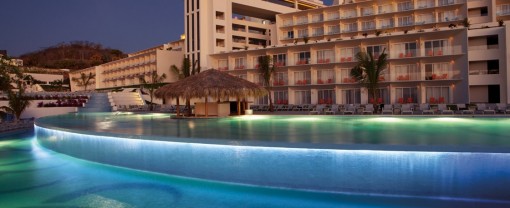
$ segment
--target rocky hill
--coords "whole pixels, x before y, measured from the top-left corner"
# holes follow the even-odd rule
[[[68,43],[62,43],[34,52],[21,55],[19,58],[24,60],[24,66],[58,69],[83,69],[127,57],[128,56],[121,51],[116,49],[106,48],[100,44],[83,41],[75,41]]]

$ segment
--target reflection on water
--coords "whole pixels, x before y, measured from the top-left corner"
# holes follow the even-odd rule
[[[494,147],[510,149],[510,140],[507,139],[510,135],[506,128],[510,125],[510,118],[476,118],[436,117],[389,117],[355,116],[344,117],[338,116],[265,116],[257,115],[215,119],[171,119],[165,114],[119,114],[97,113],[95,114],[71,114],[39,119],[36,124],[51,127],[56,127],[81,131],[90,131],[128,135],[135,137],[146,136],[167,137],[223,139],[241,141],[273,141],[293,143],[333,144],[410,145],[439,145],[446,146],[453,145],[487,147]]]

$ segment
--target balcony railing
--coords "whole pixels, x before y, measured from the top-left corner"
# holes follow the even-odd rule
[[[395,58],[393,59],[400,58],[408,58],[417,57],[419,53],[419,50],[415,49],[411,50],[399,50],[392,52],[390,58]]]
[[[331,56],[329,57],[325,57],[317,59],[317,64],[323,64],[332,63],[332,62],[334,59],[335,58]]]
[[[273,80],[273,86],[284,86],[288,85],[288,79],[275,79],[277,80]]]
[[[331,15],[328,16],[328,20],[336,20],[340,19],[340,17],[338,13]]]
[[[310,59],[299,59],[297,60],[295,65],[303,65],[310,64]]]
[[[341,63],[346,62],[351,62],[355,61],[354,56],[346,56],[344,57],[340,57],[340,62],[343,62]]]
[[[422,57],[442,56],[451,55],[459,55],[464,53],[462,50],[462,46],[451,46],[447,47],[438,47],[421,49],[403,50],[397,50],[390,52],[390,58],[395,59],[403,58]]]
[[[238,65],[233,68],[236,70],[240,70],[245,69],[245,65]]]
[[[357,28],[347,28],[341,31],[345,33],[352,32],[357,32],[358,31]]]
[[[299,79],[295,81],[295,85],[309,85],[311,84],[310,79]]]
[[[328,32],[328,36],[329,35],[339,34],[340,33],[340,29],[336,29],[338,30],[332,30]]]
[[[334,77],[325,77],[323,78],[318,78],[316,84],[334,84],[335,82],[335,81]]]
[[[354,78],[350,76],[344,75],[346,76],[342,76],[341,81],[341,83],[346,84],[351,84],[358,83],[355,78]]]
[[[227,66],[219,66],[218,69],[220,71],[228,71],[229,69],[229,67]]]
[[[412,81],[416,81],[423,80],[419,77],[421,77],[421,73],[420,72],[416,72],[414,73],[396,73],[392,81],[401,82]]]
[[[281,67],[286,66],[286,61],[282,60],[278,61],[275,63],[277,67]]]
[[[506,9],[508,10],[499,10],[496,12],[497,16],[501,16],[510,15],[510,9]]]
[[[469,75],[480,75],[495,74],[499,74],[499,69],[474,69],[470,68],[469,71]]]

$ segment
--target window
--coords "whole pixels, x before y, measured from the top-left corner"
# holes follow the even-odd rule
[[[286,58],[287,54],[275,54],[277,55],[273,55],[273,63],[277,65],[275,66],[286,66]]]
[[[224,13],[222,12],[216,11],[216,19],[220,20],[224,20]]]
[[[499,74],[499,60],[488,60],[487,63],[487,74]]]
[[[340,12],[344,14],[343,18],[349,18],[358,16],[356,14],[356,10],[352,9],[353,10],[347,10]]]
[[[224,60],[218,60],[218,70],[228,70],[228,60],[226,59],[222,59]]]
[[[406,11],[411,10],[413,9],[413,5],[411,1],[406,1],[408,2],[401,2],[397,4],[397,7],[398,11]]]
[[[317,28],[313,28],[313,36],[320,36],[324,35],[324,31],[323,27],[319,27]]]
[[[274,102],[277,104],[288,104],[288,91],[274,91],[273,96],[274,94]]]
[[[342,90],[342,99],[343,103],[341,104],[360,104],[361,102],[361,94],[360,89],[349,89],[347,90]]]
[[[413,87],[409,88],[395,88],[395,99],[396,97],[395,103],[401,103],[399,104],[406,103],[417,103],[418,101],[418,91],[416,87]]]
[[[315,14],[313,15],[312,16],[312,22],[322,22],[324,20],[323,15],[324,14]]]
[[[332,104],[336,103],[336,101],[335,90],[318,90],[318,104]]]
[[[405,81],[420,80],[420,74],[419,69],[416,64],[409,64],[407,65],[396,65],[393,67],[396,81]]]
[[[235,58],[235,69],[245,69],[245,58],[243,57],[239,57],[241,58]]]
[[[333,69],[329,69],[325,70],[319,70],[317,73],[317,84],[330,84],[335,83],[335,73]]]
[[[340,32],[340,26],[338,25],[334,25],[332,26],[328,26],[328,34],[339,34]]]
[[[296,66],[297,65],[310,64],[310,52],[298,52],[300,53],[295,53]]]
[[[415,42],[410,42],[406,43],[402,43],[394,44],[394,49],[395,53],[393,57],[403,58],[406,57],[416,57],[417,51],[417,43]]]
[[[363,21],[362,24],[362,30],[371,30],[375,29],[375,22],[373,21]]]
[[[293,39],[294,37],[294,31],[287,31],[286,33],[286,37],[289,39]]]
[[[392,12],[392,5],[390,4],[387,4],[383,5],[379,5],[378,8],[378,13],[381,14]]]
[[[446,40],[434,40],[430,41],[425,41],[425,44],[424,42],[425,48],[426,56],[438,56],[447,55],[446,53],[447,51],[446,50],[448,46],[448,41]]]
[[[311,93],[308,89],[307,91],[295,91],[295,104],[311,104]]]
[[[497,49],[498,47],[499,42],[498,39],[498,35],[490,35],[492,36],[487,36],[486,41],[488,48],[489,49]]]
[[[364,16],[373,15],[374,13],[373,8],[371,7],[365,7],[361,8],[361,14]]]
[[[356,32],[357,30],[358,25],[357,24],[356,22],[352,23],[343,24],[343,32]]]
[[[284,20],[283,21],[283,26],[292,26],[293,24],[293,20],[291,19],[286,19]]]
[[[443,11],[445,12],[441,12],[437,13],[440,15],[438,15],[439,19],[439,22],[443,22],[454,21],[459,20],[459,19],[456,15],[455,11]]]
[[[237,75],[236,77],[246,80],[247,80],[247,74],[239,74],[241,75]]]
[[[259,105],[268,105],[269,103],[269,99],[268,95],[264,95],[266,96],[256,98],[255,103]]]
[[[319,50],[321,51],[317,51],[317,63],[330,63],[334,61],[334,51],[332,50]]]
[[[498,16],[502,15],[505,15],[510,14],[510,4],[500,4],[502,5],[497,5],[496,12],[497,10],[497,14]]]
[[[334,20],[339,19],[339,13],[337,12],[329,12],[331,13],[327,13],[328,20]]]
[[[480,10],[480,15],[483,16],[488,16],[488,8],[486,7],[482,7]]]
[[[387,28],[394,27],[394,23],[393,18],[389,18],[385,19],[380,19],[378,20],[379,28],[383,28],[381,29]]]
[[[370,93],[368,97],[369,99],[369,103],[374,103],[374,102],[378,104],[389,104],[390,102],[390,98],[389,93],[387,88],[377,88],[379,89],[375,89],[376,93],[377,101],[376,99],[375,101]]]
[[[427,13],[429,14],[417,14],[416,17],[416,23],[419,24],[424,24],[431,23],[435,22],[435,14]]]
[[[258,69],[259,67],[259,58],[263,57],[265,56],[256,56],[254,57],[253,58],[253,62],[254,66],[253,67],[254,69]]]
[[[430,103],[450,103],[448,102],[449,98],[449,87],[447,86],[439,86],[435,87],[426,87],[426,94],[427,102]]]
[[[354,56],[359,52],[359,48],[357,47],[352,47],[350,48],[341,48],[340,51],[340,61],[343,62],[349,62],[354,61]]]
[[[442,62],[444,63],[430,63],[424,64],[425,70],[425,79],[428,80],[440,80],[449,79],[450,75],[450,69],[451,65],[447,62]]]
[[[308,17],[306,16],[300,16],[299,18],[298,16],[297,24],[304,24],[308,23]]]
[[[387,48],[386,50],[386,45],[376,45],[374,46],[367,46],[367,48],[366,52],[372,54],[372,56],[375,58],[373,59],[377,59],[383,52],[387,54],[388,52]]]
[[[299,29],[298,32],[298,38],[300,38],[307,37],[308,35],[308,29]]]
[[[399,26],[409,26],[413,25],[413,17],[411,16],[405,16],[401,17],[398,17],[398,20]]]
[[[296,86],[297,85],[307,85],[311,84],[310,79],[311,81],[311,75],[310,71],[297,71],[299,72],[294,72],[294,77]]]
[[[273,79],[273,86],[281,86],[288,85],[288,77],[287,72],[276,72]]]

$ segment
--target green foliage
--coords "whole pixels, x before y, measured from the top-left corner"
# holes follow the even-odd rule
[[[25,81],[32,80],[31,76],[24,75],[18,67],[11,65],[8,58],[3,58],[3,56],[0,60],[0,80],[1,90],[8,95],[8,106],[1,106],[0,110],[4,112],[11,113],[15,115],[16,120],[19,120],[22,113],[30,104],[30,100],[24,95],[25,91],[24,85]]]
[[[183,79],[190,76],[200,73],[200,64],[197,59],[192,65],[191,62],[189,58],[185,57],[183,59],[181,68],[176,67],[178,66],[172,65],[171,67],[171,71],[177,75],[179,79]],[[191,116],[191,108],[190,99],[186,97],[186,106],[188,110],[187,115],[187,116]]]
[[[355,57],[357,61],[357,65],[351,69],[350,75],[359,83],[363,84],[367,88],[368,92],[372,97],[376,101],[377,97],[376,91],[379,85],[380,79],[378,78],[382,75],[388,64],[387,55],[384,50],[377,59],[374,58],[372,53],[362,52],[358,52]]]
[[[272,60],[271,56],[267,55],[266,56],[262,56],[258,57],[258,69],[260,73],[264,80],[264,85],[265,85],[269,95],[269,109],[272,113],[274,109],[273,107],[271,95],[270,90],[270,83],[272,75],[276,72],[276,65],[272,64]]]
[[[141,86],[149,91],[150,101],[149,110],[152,111],[153,109],[153,99],[155,90],[162,86],[163,83],[166,78],[166,74],[163,73],[160,77],[157,73],[158,72],[152,72],[150,76],[150,80],[145,80],[145,78],[144,76],[140,76],[139,79]]]
[[[85,41],[74,41],[69,43],[62,43],[34,52],[26,54],[20,56],[20,58],[24,60],[24,65],[26,66],[47,68],[60,69],[64,68],[69,69],[81,69],[90,67],[127,57],[121,50],[105,48],[102,45]]]
[[[91,80],[95,79],[95,77],[96,75],[91,72],[88,73],[90,74],[81,73],[80,78],[73,77],[72,80],[77,83],[77,86],[81,86],[84,87],[84,91],[86,91],[88,86],[92,84]]]

